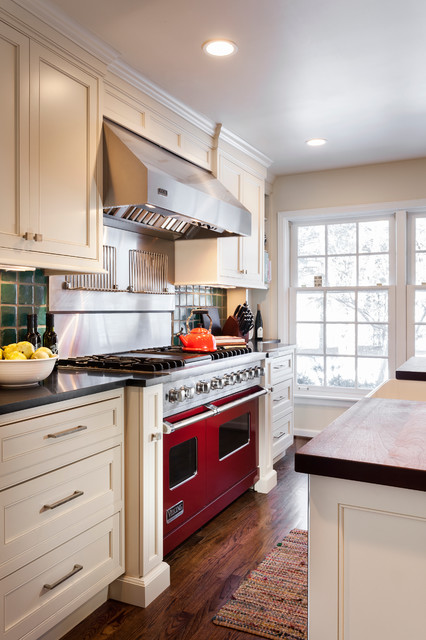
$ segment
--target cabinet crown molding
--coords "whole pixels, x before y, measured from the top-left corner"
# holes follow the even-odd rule
[[[48,0],[13,0],[13,2],[43,21],[105,64],[109,71],[150,97],[205,133],[213,137],[216,130],[216,123],[191,108],[149,80],[121,59],[121,53],[106,43],[91,32],[69,17]],[[254,160],[266,169],[272,164],[272,160],[230,130],[222,128],[219,138]]]

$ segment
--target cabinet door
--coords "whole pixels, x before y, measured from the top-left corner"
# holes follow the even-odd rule
[[[29,52],[29,39],[0,20],[0,85],[2,89],[2,98],[0,102],[0,151],[1,155],[0,188],[2,203],[0,211],[0,246],[14,249],[23,247],[25,243],[22,237],[23,230],[28,226],[29,204],[28,196],[29,168],[29,78],[28,70]]]
[[[243,186],[243,196],[242,201],[244,205],[252,214],[252,222],[251,235],[240,240],[242,247],[242,265],[244,272],[244,277],[248,284],[263,286],[264,252],[263,238],[264,232],[264,187],[262,181],[249,173],[245,172]]]
[[[96,170],[96,158],[99,135],[99,117],[97,87],[97,79],[78,66],[39,44],[31,42],[30,55],[30,104],[30,167],[30,223],[27,231],[34,234],[33,251],[85,258],[97,258],[99,247],[98,227],[100,211]]]
[[[219,261],[219,275],[222,277],[240,280],[243,274],[242,258],[241,249],[240,238],[235,237],[231,238],[218,239]],[[230,192],[235,197],[241,202],[243,197],[243,170],[234,163],[221,156],[219,166],[219,179]]]

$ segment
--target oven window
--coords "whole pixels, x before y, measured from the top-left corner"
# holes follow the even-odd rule
[[[185,441],[170,448],[169,455],[169,488],[172,489],[195,476],[197,472],[197,438],[193,437]]]
[[[219,459],[222,459],[249,443],[250,437],[250,413],[246,413],[220,425],[219,430]]]

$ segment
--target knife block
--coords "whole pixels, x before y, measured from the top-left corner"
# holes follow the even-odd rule
[[[222,329],[222,334],[232,336],[243,337],[247,343],[248,341],[248,334],[243,335],[240,330],[238,322],[234,316],[229,316],[224,325]]]

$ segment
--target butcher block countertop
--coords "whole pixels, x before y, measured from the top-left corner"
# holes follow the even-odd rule
[[[426,381],[426,357],[411,357],[401,366],[396,370],[396,378],[403,380],[409,380]]]
[[[317,436],[312,439],[295,454],[295,467],[296,471],[317,475],[417,490],[426,491],[426,402],[408,400],[375,398],[364,398],[349,409]]]

